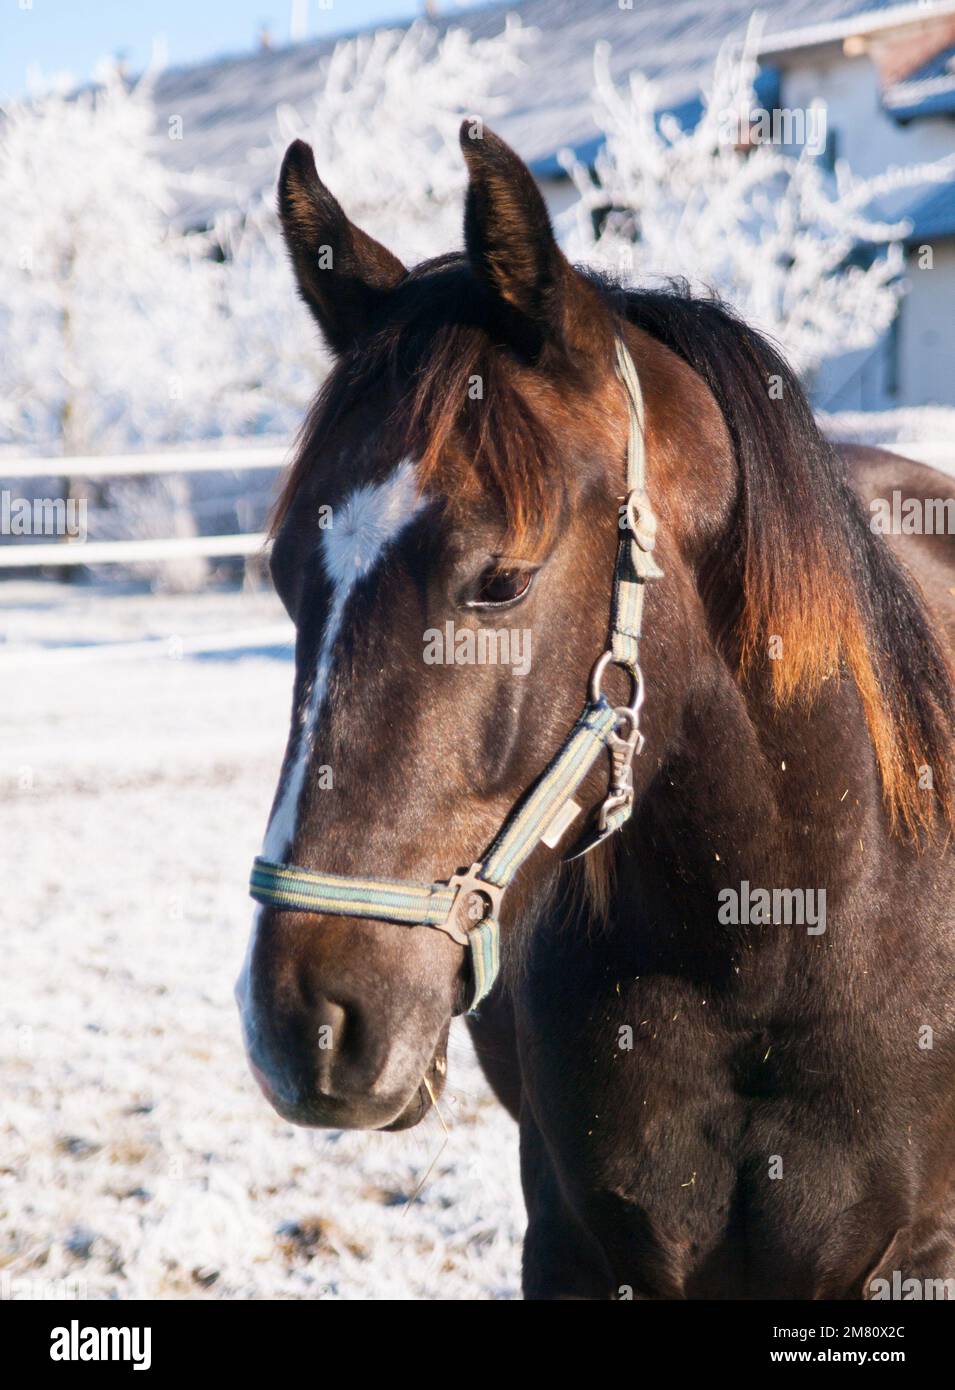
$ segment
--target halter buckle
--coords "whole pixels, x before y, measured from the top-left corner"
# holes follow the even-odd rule
[[[626,528],[640,549],[648,554],[655,548],[658,524],[648,494],[641,488],[634,488],[628,495],[625,502]]]
[[[480,877],[481,863],[476,861],[466,872],[455,874],[447,880],[447,886],[457,890],[446,917],[439,927],[454,940],[464,946],[469,945],[469,932],[498,915],[504,889]]]

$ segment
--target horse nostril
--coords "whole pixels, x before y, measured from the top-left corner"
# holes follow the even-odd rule
[[[314,1020],[317,1052],[316,1079],[320,1089],[329,1093],[333,1092],[332,1076],[337,1064],[340,1070],[341,1061],[348,1049],[356,1044],[356,1017],[348,1009],[323,995],[318,995],[314,1003]]]
[[[347,1008],[323,995],[317,995],[315,1002],[315,1021],[319,1036],[320,1047],[323,1043],[325,1047],[338,1046],[343,1043],[347,1024],[350,1016]]]

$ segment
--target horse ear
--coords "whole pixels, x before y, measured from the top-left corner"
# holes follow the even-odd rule
[[[311,310],[333,351],[343,352],[371,325],[389,293],[406,272],[402,263],[385,248],[353,224],[318,176],[311,146],[297,139],[289,146],[283,161],[278,184],[278,210],[301,296]]]
[[[561,293],[573,274],[555,239],[545,202],[528,167],[500,137],[466,119],[461,126],[460,139],[469,173],[465,215],[465,240],[468,257],[476,273],[498,297],[542,330],[559,328],[562,318]]]

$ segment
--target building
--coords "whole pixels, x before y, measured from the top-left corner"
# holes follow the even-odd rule
[[[892,3],[888,0],[780,0],[766,16],[761,52],[766,99],[793,110],[823,100],[828,111],[827,159],[844,158],[862,176],[955,153],[955,0]],[[699,112],[699,91],[721,41],[745,31],[755,0],[519,0],[432,18],[440,26],[459,24],[478,36],[497,33],[510,12],[539,33],[527,56],[528,69],[506,89],[506,108],[494,125],[529,162],[555,215],[566,208],[574,194],[556,156],[567,145],[586,161],[595,155],[600,140],[591,114],[592,54],[598,39],[612,44],[611,70],[619,80],[637,67],[659,83],[666,108],[691,123]],[[180,215],[189,223],[207,222],[219,207],[239,205],[272,184],[278,157],[249,161],[249,151],[270,149],[277,104],[307,105],[320,65],[336,41],[298,43],[166,72],[157,87],[161,120],[179,117],[189,138],[168,143],[168,159],[186,171],[202,170],[212,187],[184,202]],[[879,409],[902,405],[955,404],[955,176],[952,182],[913,190],[883,213],[912,222],[907,242],[910,287],[893,330],[875,349],[828,363],[816,386],[817,402],[828,409]]]
[[[930,161],[955,155],[955,4],[893,4],[878,12],[784,33],[767,40],[762,59],[780,72],[780,105],[799,108],[813,99],[826,102],[831,157],[844,158],[855,173],[868,177],[889,167]],[[879,209],[892,219],[905,218],[912,224],[906,243],[909,290],[888,339],[870,351],[829,363],[816,391],[820,404],[829,409],[875,409],[932,404],[955,404],[955,176],[951,183],[916,188]]]

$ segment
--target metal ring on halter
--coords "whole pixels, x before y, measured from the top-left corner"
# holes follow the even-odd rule
[[[632,698],[629,704],[618,708],[632,716],[635,725],[644,700],[644,678],[639,664],[632,666],[621,659],[615,657],[613,651],[608,649],[597,659],[590,676],[590,700],[596,704],[602,696],[601,685],[602,679],[608,665],[613,664],[619,666],[627,672],[631,681]]]

